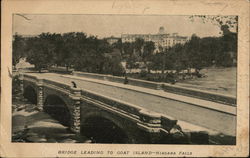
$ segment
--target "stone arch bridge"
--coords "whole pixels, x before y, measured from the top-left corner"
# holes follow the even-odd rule
[[[97,142],[104,143],[167,143],[171,141],[172,137],[170,135],[171,131],[176,127],[177,122],[178,121],[170,117],[163,116],[157,113],[152,112],[132,104],[127,103],[98,94],[98,93],[72,87],[72,86],[65,83],[58,82],[47,79],[43,79],[38,77],[27,74],[21,74],[21,90],[25,98],[37,105],[37,109],[45,111],[54,116],[63,124],[68,127],[73,131],[79,134],[83,133],[86,136],[95,138]]]

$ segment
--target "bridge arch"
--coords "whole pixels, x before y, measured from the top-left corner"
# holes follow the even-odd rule
[[[37,104],[37,93],[34,87],[30,85],[26,86],[24,89],[24,93],[23,94],[24,98],[28,99],[28,101],[29,101],[33,104]]]
[[[108,114],[104,112],[90,112],[86,114],[81,119],[81,134],[87,137],[93,141],[95,143],[119,143],[117,144],[124,143],[129,143],[129,136],[126,129],[122,124],[122,122],[114,118]]]
[[[44,111],[48,113],[50,116],[59,121],[62,125],[66,126],[70,126],[71,115],[70,110],[67,105],[67,104],[60,96],[52,94],[53,95],[48,95],[45,99],[44,105],[43,107]]]

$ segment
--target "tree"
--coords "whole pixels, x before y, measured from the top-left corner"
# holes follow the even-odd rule
[[[12,64],[14,67],[15,68],[16,68],[16,64],[18,63],[21,58],[25,56],[25,43],[24,38],[21,38],[23,37],[17,34],[16,33],[13,37],[13,42],[12,57]]]
[[[151,41],[146,42],[144,43],[142,56],[141,56],[143,61],[146,66],[148,70],[148,73],[150,73],[150,68],[149,63],[151,63],[152,57],[155,47],[154,43]]]
[[[70,32],[62,35],[63,43],[62,47],[62,51],[60,53],[60,59],[62,66],[65,66],[67,70],[74,64],[75,60],[76,57],[79,52],[78,51],[79,49],[77,45],[79,44],[79,40],[81,40],[85,37],[87,37],[83,34],[79,34],[81,35],[74,33],[76,32]],[[81,36],[83,37],[80,37]]]
[[[52,35],[48,33],[43,33],[38,36],[39,37],[30,38],[27,42],[27,46],[28,52],[27,59],[26,59],[29,63],[34,64],[36,69],[40,72],[41,72],[42,68],[46,68],[53,64],[54,64],[54,60],[56,55],[55,50],[55,46],[53,43],[53,35]]]
[[[219,15],[221,16],[204,15],[194,15],[189,17],[191,21],[200,20],[204,23],[211,23],[219,27],[224,35],[226,33],[230,30],[230,32],[235,32],[235,34],[238,30],[238,16],[225,16]]]
[[[122,44],[122,52],[121,50],[123,58],[127,61],[129,57],[131,57],[133,55],[134,51],[134,45],[133,44],[135,43],[132,43],[126,42]]]
[[[123,75],[125,71],[122,66],[121,63],[121,55],[119,50],[118,49],[114,49],[112,53],[106,53],[105,56],[105,61],[103,67],[103,72],[106,73],[114,75],[119,76]]]
[[[195,35],[192,35],[191,39],[187,44],[187,51],[185,51],[189,54],[187,54],[189,61],[189,63],[190,67],[195,68],[197,70],[199,70],[203,68],[203,63],[204,65],[203,60],[205,59],[203,59],[201,50],[200,45],[201,41],[199,37],[194,34]]]
[[[163,63],[164,58],[163,60],[164,55],[163,52],[161,52],[159,53],[153,54],[151,62],[152,62],[151,67],[151,69],[155,70],[159,70],[162,69]]]
[[[115,49],[118,49],[121,53],[122,51],[122,47],[123,43],[122,45],[122,40],[120,39],[119,38],[117,42],[113,43],[112,47]]]
[[[123,60],[124,58],[127,64],[127,67],[131,69],[136,67],[135,63],[139,61],[139,57],[135,52],[135,44],[134,42],[132,43],[126,42],[122,44],[122,52],[123,52],[122,54]]]
[[[142,56],[142,53],[143,47],[145,43],[145,41],[144,40],[140,38],[136,38],[135,43],[134,41],[134,46],[135,52],[139,55],[137,56]]]
[[[222,63],[225,61],[221,61],[222,57],[219,56],[223,56],[226,57],[227,60],[230,60],[231,61],[226,63],[230,63],[234,64],[231,62],[234,58],[236,61],[237,57],[237,42],[238,22],[238,16],[218,16],[198,15],[193,15],[195,16],[190,16],[191,21],[198,20],[196,19],[200,20],[204,23],[211,23],[218,26],[219,27],[221,31],[222,37],[220,41],[222,49],[220,53],[221,54],[216,55],[219,61],[217,61],[217,65]],[[233,52],[233,54],[231,55],[224,55],[230,53]],[[222,64],[225,65],[231,65],[229,64]]]

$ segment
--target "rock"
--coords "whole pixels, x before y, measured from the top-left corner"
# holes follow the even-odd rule
[[[66,140],[62,140],[61,143],[76,143],[78,141],[71,139],[64,139]]]
[[[84,143],[92,143],[92,140],[85,140]]]
[[[56,137],[65,137],[63,138],[68,137],[74,137],[76,135],[72,133],[61,133],[63,134],[60,133],[56,135],[58,136]]]
[[[36,133],[27,133],[27,137],[38,137],[38,134]]]
[[[17,111],[21,111],[21,110],[25,109],[26,106],[24,105],[20,105],[22,104],[18,105],[17,110]]]
[[[209,144],[209,137],[208,132],[204,131],[199,131],[197,132],[192,132],[191,135],[191,142],[197,144]]]
[[[24,102],[27,102],[29,100],[25,98],[22,98],[23,103]]]
[[[47,142],[47,139],[39,137],[40,136],[30,136],[26,138],[28,141],[33,142]]]
[[[181,127],[178,125],[174,125],[172,129],[170,130],[170,134],[174,137],[172,138],[178,139],[184,137],[184,133],[182,131]]]
[[[46,140],[48,141],[46,142],[54,143],[58,142],[54,139],[52,138],[50,138]]]

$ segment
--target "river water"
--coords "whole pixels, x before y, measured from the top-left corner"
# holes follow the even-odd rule
[[[232,96],[236,96],[237,90],[236,92],[237,87],[236,82],[237,84],[237,68],[235,67],[232,67],[228,68],[212,68],[202,69],[201,72],[203,75],[204,73],[206,77],[202,78],[198,78],[186,80],[179,82],[175,83],[178,85],[185,87],[195,88],[198,89],[205,90],[218,93],[232,95]]]

